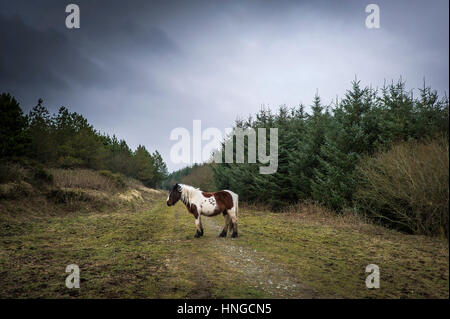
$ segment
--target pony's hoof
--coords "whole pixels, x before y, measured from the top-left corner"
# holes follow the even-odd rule
[[[194,236],[194,238],[199,238],[201,236],[199,232],[197,232]]]
[[[238,237],[238,233],[237,232],[233,232],[231,237],[234,238]]]
[[[219,237],[226,237],[227,233],[225,232],[221,232],[219,235]]]

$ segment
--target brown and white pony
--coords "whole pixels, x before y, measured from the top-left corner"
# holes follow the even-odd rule
[[[222,213],[225,219],[225,224],[223,229],[219,236],[222,237],[226,237],[228,230],[233,230],[232,235],[233,238],[238,236],[237,226],[238,202],[238,195],[233,192],[228,190],[224,190],[216,192],[203,192],[197,188],[188,185],[180,184],[175,184],[170,191],[167,200],[167,206],[174,206],[179,199],[184,203],[188,210],[194,217],[197,230],[194,238],[197,238],[203,235],[203,229],[201,221],[201,215],[209,217]]]

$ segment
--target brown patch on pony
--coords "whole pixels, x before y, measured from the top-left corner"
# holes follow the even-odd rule
[[[188,209],[189,213],[193,214],[196,219],[198,218],[198,213],[197,208],[195,204],[191,204],[189,208]]]
[[[232,208],[233,206],[233,201],[232,197],[230,193],[226,191],[220,191],[216,192],[202,192],[202,195],[207,198],[214,196],[216,203],[217,207],[215,211],[209,216],[214,216],[221,213],[224,215],[227,213],[227,210]]]
[[[221,211],[226,210],[233,208],[233,201],[232,197],[230,193],[226,191],[221,191],[213,193],[213,194],[216,200],[216,202],[222,204],[224,209]]]
[[[215,209],[213,213],[207,216],[211,217],[215,216],[221,213],[221,212],[223,213],[227,211],[223,211],[219,208],[217,209]]]
[[[214,193],[210,192],[202,192],[202,194],[203,196],[208,198],[214,195]]]
[[[207,198],[209,198],[213,195],[216,200],[216,202],[219,207],[224,208],[219,212],[230,209],[233,207],[233,201],[232,197],[230,193],[226,191],[219,191],[217,192],[202,192],[202,195]]]

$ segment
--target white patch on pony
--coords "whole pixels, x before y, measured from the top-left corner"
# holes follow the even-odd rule
[[[227,192],[231,195],[233,202],[233,206],[228,212],[233,222],[233,223],[237,223],[238,219],[238,203],[239,199],[238,198],[238,194],[235,193],[229,190],[225,190],[225,192]]]
[[[215,196],[205,197],[202,193],[202,197],[200,200],[200,206],[201,214],[207,216],[213,215],[217,207],[217,203],[215,198],[213,197]]]

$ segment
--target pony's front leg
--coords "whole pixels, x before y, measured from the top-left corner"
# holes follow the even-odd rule
[[[198,238],[204,235],[202,234],[204,233],[201,221],[201,218],[199,214],[195,219],[195,223],[197,230],[197,231],[194,237],[197,238]]]

